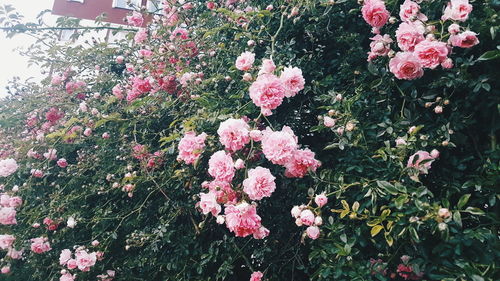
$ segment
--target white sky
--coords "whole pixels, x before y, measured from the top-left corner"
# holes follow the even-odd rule
[[[41,78],[40,69],[34,67],[28,68],[28,58],[20,55],[13,49],[20,47],[29,46],[33,41],[29,36],[21,34],[17,35],[10,39],[6,38],[4,32],[0,31],[0,62],[2,66],[0,69],[0,97],[5,96],[6,92],[5,87],[8,81],[14,76],[19,76],[23,80],[30,77]],[[34,22],[37,15],[42,11],[46,9],[51,9],[54,0],[0,0],[0,5],[6,4],[10,4],[21,14],[25,17],[24,21],[29,21]],[[54,22],[55,16],[50,15],[45,17],[51,22]]]

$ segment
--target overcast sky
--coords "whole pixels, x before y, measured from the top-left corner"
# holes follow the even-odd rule
[[[0,61],[2,65],[0,69],[0,97],[5,95],[6,92],[5,87],[7,85],[7,81],[14,76],[19,76],[23,80],[30,77],[34,77],[41,78],[40,69],[33,67],[29,68],[27,63],[28,59],[19,55],[14,49],[18,47],[22,47],[30,45],[32,43],[32,39],[26,35],[19,34],[9,39],[6,38],[4,33],[0,31]],[[42,11],[46,9],[51,9],[54,0],[0,0],[0,5],[7,4],[11,4],[18,12],[24,16],[26,21],[34,21],[37,15]],[[48,20],[53,21],[54,16],[49,16]]]

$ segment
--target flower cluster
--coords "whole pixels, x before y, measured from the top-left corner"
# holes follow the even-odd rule
[[[400,51],[395,53],[390,46],[393,41],[388,34],[380,35],[380,28],[386,24],[389,19],[390,14],[382,0],[366,0],[362,8],[362,15],[366,22],[373,27],[373,31],[376,35],[371,38],[370,49],[368,56],[368,62],[380,56],[390,56],[389,69],[398,79],[412,80],[422,77],[425,69],[434,69],[440,65],[446,69],[453,67],[453,62],[449,57],[453,47],[469,48],[479,43],[476,33],[461,28],[456,22],[465,22],[473,8],[466,0],[451,0],[448,4],[441,19],[442,21],[443,29],[449,20],[454,21],[447,27],[448,35],[438,32],[436,26],[427,23],[428,17],[421,12],[420,5],[410,0],[405,0],[401,6],[399,16],[402,21],[395,33],[396,41]],[[395,22],[395,18],[390,22]]]
[[[312,207],[312,199],[306,207],[306,205],[294,206],[291,210],[291,214],[294,219],[297,226],[308,226],[304,234],[305,235],[314,240],[320,237],[320,231],[319,226],[323,225],[323,221],[321,215],[321,208],[328,203],[328,199],[325,193],[321,193],[314,197],[314,201],[317,206],[317,208]]]

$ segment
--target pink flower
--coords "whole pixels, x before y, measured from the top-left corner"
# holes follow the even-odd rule
[[[34,177],[38,178],[42,178],[44,176],[44,172],[42,170],[36,169],[32,169],[31,171],[31,175]]]
[[[419,43],[415,46],[414,53],[419,60],[424,68],[429,68],[433,69],[446,59],[448,54],[448,49],[445,42],[424,40]]]
[[[2,274],[6,274],[10,273],[10,266],[3,266],[0,271]]]
[[[13,235],[5,234],[4,235],[0,235],[0,248],[4,250],[5,250],[12,247],[13,244],[16,239]]]
[[[17,250],[13,248],[9,248],[7,254],[7,256],[11,257],[13,259],[20,259],[22,256],[23,250]]]
[[[51,77],[51,84],[54,85],[60,85],[62,83],[63,79],[60,75],[55,75]]]
[[[312,211],[308,209],[302,211],[299,218],[302,223],[303,224],[309,226],[313,225],[315,218],[315,217]]]
[[[243,191],[248,194],[249,198],[252,200],[260,200],[265,197],[270,197],[274,191],[276,187],[275,181],[275,177],[271,173],[269,169],[261,167],[257,167],[248,171],[248,178],[243,181]]]
[[[235,236],[240,237],[245,237],[252,234],[261,227],[261,218],[257,215],[256,210],[256,206],[244,202],[237,205],[227,205],[225,208],[225,214],[226,226],[230,231],[235,233]]]
[[[209,164],[208,173],[216,179],[216,180],[226,182],[231,182],[233,178],[235,173],[235,169],[234,167],[232,158],[230,154],[223,151],[218,151],[211,156],[209,160]]]
[[[448,32],[453,35],[458,33],[459,31],[460,33],[460,26],[457,24],[454,23],[452,24],[448,27]]]
[[[205,141],[207,136],[204,132],[197,136],[196,137],[196,133],[191,131],[192,132],[186,132],[184,136],[180,141],[178,145],[179,154],[176,160],[183,161],[187,164],[192,164],[197,161],[203,151],[205,145]]]
[[[179,27],[176,27],[172,32],[169,38],[170,40],[174,40],[178,38],[178,39],[185,40],[189,38],[189,33],[187,29]]]
[[[470,12],[471,12],[473,8],[472,5],[470,5],[468,0],[450,0],[452,1],[448,2],[447,6],[444,11],[443,15],[441,19],[446,20],[450,19],[458,21],[462,21],[462,22],[467,20]]]
[[[115,60],[116,63],[118,64],[122,64],[124,61],[124,57],[120,55],[121,56],[117,56]]]
[[[84,136],[89,137],[92,133],[92,129],[90,128],[85,128],[84,132],[83,133]]]
[[[66,274],[62,274],[59,280],[60,281],[74,281],[76,277],[77,276],[75,276],[70,273],[64,273]]]
[[[66,168],[68,165],[67,160],[65,158],[61,158],[57,161],[57,165],[62,168]]]
[[[432,162],[434,161],[434,157],[431,156],[428,152],[424,151],[417,151],[416,153],[411,156],[410,157],[407,164],[407,167],[411,167],[415,168],[419,170],[421,174],[426,174],[429,172],[427,172],[431,167]]]
[[[316,195],[314,200],[318,207],[320,207],[320,208],[327,204],[328,200],[328,199],[325,193],[323,191],[323,193]]]
[[[378,0],[366,0],[361,10],[364,20],[371,26],[375,28],[380,28],[386,23],[390,16],[390,12],[386,9],[384,1]]]
[[[263,273],[259,271],[255,272],[254,271],[251,275],[250,281],[261,281],[262,277],[263,277]]]
[[[433,149],[430,154],[432,158],[439,158],[440,154],[440,153],[437,149]]]
[[[416,3],[412,1],[408,0],[404,0],[406,1],[400,6],[400,14],[399,14],[402,21],[407,22],[417,19],[421,21],[427,21],[427,17],[424,14],[420,13],[420,6]]]
[[[390,50],[390,45],[393,41],[388,34],[382,35],[377,34],[373,37],[369,39],[373,41],[369,44],[371,49],[369,53],[368,51],[368,61],[370,61],[374,59],[379,56],[387,56],[387,55],[391,49]]]
[[[217,198],[217,202],[220,204],[227,204],[225,203],[233,204],[237,202],[237,196],[236,192],[232,189],[230,184],[227,182],[220,181],[214,180],[215,181],[208,182],[204,182],[201,187],[207,188],[213,193],[215,194]]]
[[[16,211],[14,208],[10,207],[4,207],[0,208],[0,224],[5,225],[10,225],[17,224],[16,215]]]
[[[261,67],[259,71],[258,75],[267,74],[272,74],[276,68],[276,66],[273,61],[272,59],[263,59]]]
[[[118,99],[120,99],[120,100],[124,98],[123,92],[121,86],[118,84],[116,85],[112,88],[112,92],[114,96]]]
[[[104,139],[109,139],[110,138],[110,134],[108,132],[104,132],[101,137]]]
[[[63,249],[60,254],[59,261],[60,265],[66,265],[67,263],[71,258],[72,254],[70,250],[68,249]]]
[[[319,237],[320,233],[320,231],[319,227],[315,226],[309,226],[306,230],[308,237],[314,240],[315,240]]]
[[[424,72],[423,71],[420,61],[415,57],[413,53],[407,52],[398,52],[389,62],[389,68],[392,73],[399,79],[413,80],[422,77]]]
[[[237,159],[234,164],[235,169],[238,169],[236,170],[240,169],[245,168],[245,164],[244,160],[240,159]]]
[[[261,108],[261,112],[266,116],[268,116],[272,114],[271,110],[277,108],[282,102],[285,95],[286,89],[281,79],[272,74],[264,74],[259,76],[252,84],[249,89],[250,96],[252,100],[255,105]]]
[[[295,150],[292,155],[289,161],[284,165],[286,169],[285,174],[286,177],[294,177],[301,178],[306,175],[308,171],[314,172],[322,164],[317,160],[315,158],[315,153],[308,149],[301,150]]]
[[[262,150],[266,158],[274,164],[284,165],[292,158],[294,153],[298,146],[296,137],[293,132],[288,126],[284,126],[282,130],[274,132],[268,127],[263,133],[262,142]]]
[[[335,126],[336,122],[336,120],[328,116],[324,116],[323,118],[323,122],[324,126],[328,127],[332,127]]]
[[[10,158],[6,159],[0,160],[0,177],[6,177],[11,175],[15,172],[17,171],[18,167],[17,163],[14,159]]]
[[[150,50],[146,49],[142,49],[140,50],[139,51],[139,57],[148,58],[152,56],[153,54],[154,53]]]
[[[255,58],[255,54],[247,51],[243,53],[236,59],[235,65],[238,70],[245,71],[250,70],[254,62]]]
[[[302,211],[302,208],[298,206],[294,206],[291,211],[291,213],[292,217],[297,218],[295,219],[299,218]]]
[[[142,28],[135,34],[134,39],[135,43],[139,44],[143,42],[148,38],[148,34],[147,30],[148,29]]]
[[[396,31],[396,36],[399,47],[404,51],[413,51],[415,46],[420,42],[425,40],[424,34],[425,30],[424,26],[420,23],[414,22],[409,22],[407,23],[405,22],[400,24],[400,25]]]
[[[445,69],[449,69],[453,67],[453,62],[451,58],[449,58],[445,59],[441,64],[441,67]]]
[[[49,160],[56,160],[57,158],[57,150],[55,149],[50,149],[45,153],[43,155],[44,157]]]
[[[466,31],[456,35],[451,35],[449,40],[452,45],[453,46],[463,48],[468,48],[473,47],[473,46],[478,44],[479,42],[475,32],[470,31]]]
[[[134,11],[133,14],[126,17],[126,22],[130,25],[132,25],[138,27],[143,25],[144,21],[142,14],[138,12]]]
[[[292,97],[296,95],[300,90],[304,89],[305,81],[302,75],[302,70],[296,67],[290,68],[292,67],[285,67],[280,76],[280,80],[281,80],[285,88],[285,96],[288,97]]]
[[[77,268],[77,261],[75,259],[71,259],[69,260],[68,260],[67,264],[67,268],[69,269],[73,269]]]
[[[35,238],[31,239],[32,244],[31,245],[31,251],[35,253],[40,254],[51,250],[50,244],[47,240],[47,238],[39,237],[37,238]]]
[[[77,251],[75,254],[75,258],[78,269],[82,271],[89,271],[92,266],[96,264],[97,257],[95,252],[91,253],[88,253],[84,250],[80,250],[82,251]]]
[[[217,199],[215,194],[211,192],[207,193],[200,193],[200,200],[199,205],[202,210],[203,214],[213,213],[212,214],[213,216],[217,216],[221,211],[221,206],[217,203]]]
[[[270,231],[266,228],[262,226],[256,230],[253,234],[254,239],[263,239],[267,237],[269,235]]]
[[[21,206],[23,201],[22,202],[22,198],[18,196],[14,196],[9,198],[8,206],[5,207],[10,207],[15,208]]]
[[[234,152],[243,148],[246,144],[250,142],[249,131],[249,126],[244,120],[240,119],[235,119],[231,118],[221,123],[217,131],[220,141],[229,151]]]
[[[262,132],[259,130],[251,130],[249,134],[250,138],[254,141],[257,142],[261,141],[262,137]]]

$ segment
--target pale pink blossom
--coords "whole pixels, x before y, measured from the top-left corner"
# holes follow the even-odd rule
[[[267,74],[272,74],[276,68],[276,66],[273,61],[272,59],[263,59],[262,64],[259,71],[258,75]]]
[[[259,271],[258,271],[251,273],[250,281],[261,281],[263,276],[263,273]]]
[[[322,217],[318,216],[315,217],[314,225],[319,226],[323,224],[323,220]]]
[[[415,20],[417,19],[421,21],[427,21],[427,17],[423,14],[420,11],[420,6],[416,3],[412,1],[408,0],[404,0],[406,1],[400,6],[400,13],[399,13],[401,20],[406,22]]]
[[[238,70],[245,71],[250,70],[255,60],[255,54],[247,51],[238,56],[236,60],[235,65]]]
[[[302,74],[302,70],[296,67],[285,67],[280,76],[280,80],[281,80],[286,90],[285,92],[285,96],[288,97],[292,97],[296,95],[300,90],[304,89],[305,81]]]
[[[6,274],[10,273],[10,266],[3,266],[0,271],[2,274]]]
[[[476,33],[471,31],[465,31],[463,32],[455,35],[451,35],[449,41],[450,42],[452,46],[463,48],[470,48],[478,44],[479,42],[478,38]]]
[[[119,84],[115,85],[112,89],[112,92],[114,96],[118,99],[120,99],[120,100],[124,98],[123,91],[120,85]]]
[[[373,41],[370,44],[370,52],[368,52],[368,57],[367,61],[371,61],[379,56],[387,56],[388,54],[391,50],[390,45],[393,41],[388,34],[382,35],[378,34],[373,37],[369,39]]]
[[[18,169],[18,165],[16,161],[14,159],[10,158],[6,159],[0,160],[0,177],[6,177],[12,175]]]
[[[225,214],[226,226],[230,231],[235,233],[235,236],[240,237],[245,237],[252,234],[258,230],[261,226],[261,218],[257,215],[256,210],[256,206],[244,202],[237,205],[227,205],[225,208]]]
[[[434,156],[433,158],[428,152],[424,151],[417,151],[416,153],[411,156],[410,157],[407,164],[407,167],[410,167],[415,168],[419,170],[421,174],[427,174],[429,169],[431,168],[431,165],[434,160]]]
[[[411,80],[419,78],[423,76],[423,71],[422,66],[420,61],[413,53],[409,52],[398,52],[389,62],[389,67],[390,71],[394,74],[396,78],[401,79]]]
[[[142,28],[138,31],[137,31],[134,37],[134,39],[135,43],[140,44],[144,42],[148,37],[148,34],[147,29],[143,28]]]
[[[291,213],[292,217],[297,218],[299,218],[302,211],[302,208],[298,206],[294,206],[291,210]]]
[[[227,182],[231,182],[233,178],[235,173],[235,169],[233,164],[233,160],[230,154],[223,151],[217,151],[211,156],[209,160],[209,164],[208,173],[218,181]]]
[[[74,281],[76,277],[76,275],[72,275],[71,273],[64,273],[66,274],[62,274],[59,280],[60,281]]]
[[[60,254],[59,260],[59,264],[62,265],[66,265],[68,261],[72,258],[72,252],[68,249],[63,249]]]
[[[251,130],[249,133],[250,138],[254,141],[257,142],[261,141],[262,137],[262,131],[258,130]]]
[[[214,216],[217,216],[221,211],[221,207],[217,202],[217,198],[215,194],[211,192],[207,192],[209,193],[200,193],[200,199],[199,206],[201,209],[203,214],[207,214],[210,213]]]
[[[13,235],[7,234],[3,234],[5,235],[0,235],[0,248],[4,250],[11,248],[13,244],[16,239]]]
[[[292,158],[295,151],[298,148],[297,139],[293,132],[288,126],[284,126],[281,131],[273,131],[269,128],[263,131],[262,144],[262,150],[266,158],[274,164],[284,165]]]
[[[305,225],[309,226],[313,225],[315,218],[315,217],[312,211],[308,209],[301,211],[300,217],[299,217],[303,225]]]
[[[328,200],[328,199],[325,193],[323,191],[323,193],[316,195],[314,200],[317,206],[321,208],[322,207],[327,204]]]
[[[13,259],[20,259],[22,258],[23,250],[17,250],[13,248],[9,248],[7,254],[7,256]]]
[[[305,176],[309,171],[315,172],[317,168],[321,166],[321,163],[315,159],[315,153],[308,149],[301,149],[303,150],[296,149],[292,154],[292,156],[284,165],[286,169],[285,174],[286,177],[292,177],[301,178]]]
[[[56,160],[57,158],[57,150],[55,149],[50,149],[45,153],[43,155],[44,157],[49,160]]]
[[[309,226],[306,230],[308,237],[314,240],[318,238],[320,234],[320,230],[319,227],[315,226]]]
[[[55,75],[51,77],[51,84],[54,85],[60,85],[62,83],[63,79],[60,75]]]
[[[77,265],[78,269],[82,271],[89,271],[92,266],[96,264],[97,257],[95,252],[89,253],[84,250],[80,250],[82,251],[77,251],[75,254],[75,258]]]
[[[232,152],[242,149],[244,146],[250,142],[249,132],[250,126],[242,119],[236,119],[230,118],[220,124],[217,133],[218,133],[220,142],[224,145],[225,148]]]
[[[379,28],[383,26],[388,20],[390,16],[390,12],[386,9],[384,1],[378,0],[365,0],[363,6],[361,10],[364,20],[371,26],[375,28]]]
[[[144,21],[142,14],[138,12],[134,11],[132,14],[132,15],[127,16],[126,19],[127,23],[130,25],[138,27],[143,25]]]
[[[84,132],[83,133],[84,136],[89,137],[92,133],[92,129],[90,128],[85,128]]]
[[[426,68],[430,68],[432,69],[436,67],[446,59],[449,52],[446,43],[434,40],[430,41],[428,40],[424,40],[419,43],[415,46],[414,53],[421,63],[422,67]]]
[[[234,164],[235,169],[241,169],[245,168],[245,164],[244,160],[240,159],[237,159]]]
[[[253,234],[253,238],[256,239],[263,239],[267,237],[269,235],[270,231],[266,228],[262,226],[256,230]]]
[[[71,259],[69,260],[68,260],[67,264],[67,268],[69,269],[73,269],[77,268],[77,261],[75,259]]]
[[[201,133],[197,137],[195,132],[189,131],[191,132],[186,132],[182,139],[180,141],[178,145],[179,154],[176,160],[183,161],[187,164],[192,164],[196,162],[199,158],[203,151],[205,146],[205,141],[207,136],[205,133]]]
[[[37,238],[35,238],[31,239],[31,251],[35,253],[40,254],[51,250],[51,248],[50,244],[47,240],[47,238],[39,237]]]
[[[435,158],[439,158],[440,154],[440,153],[437,149],[433,149],[430,154],[431,156],[431,157]]]
[[[450,213],[449,209],[445,208],[440,208],[438,211],[438,216],[444,219],[446,219],[450,217],[451,215],[451,211]]]
[[[257,167],[248,171],[248,178],[243,181],[243,191],[248,195],[251,200],[260,200],[265,197],[270,197],[275,190],[276,189],[275,178],[271,173],[269,169],[261,167]]]
[[[421,23],[417,22],[407,22],[409,23],[403,22],[405,23],[401,23],[396,31],[396,37],[398,45],[403,51],[413,51],[415,46],[420,42],[425,40],[424,34],[425,28]]]
[[[451,0],[447,5],[444,11],[443,15],[441,19],[444,20],[449,20],[449,19],[458,21],[462,21],[462,22],[467,20],[469,15],[473,8],[472,5],[470,5],[468,0]]]
[[[454,23],[452,24],[448,27],[448,32],[453,35],[458,33],[459,31],[460,33],[460,26],[457,24]]]
[[[259,76],[251,85],[249,89],[250,97],[255,105],[261,108],[261,112],[266,116],[268,116],[272,114],[271,110],[275,109],[280,106],[285,96],[286,89],[281,79],[272,74],[264,74]]]
[[[0,224],[5,225],[10,225],[17,224],[16,215],[16,211],[14,208],[10,207],[4,207],[0,208]]]
[[[323,122],[324,126],[328,127],[332,127],[335,126],[336,122],[336,120],[328,116],[324,116],[323,118]]]

